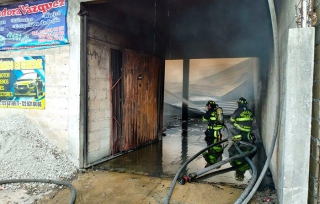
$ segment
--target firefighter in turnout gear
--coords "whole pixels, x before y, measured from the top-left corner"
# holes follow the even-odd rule
[[[233,142],[242,141],[248,142],[250,143],[254,143],[255,139],[254,135],[251,132],[251,126],[254,119],[254,115],[252,111],[247,107],[248,103],[246,99],[242,97],[236,102],[238,103],[238,107],[231,116],[230,120],[233,124],[233,128],[229,130],[233,136],[232,139]],[[247,163],[244,158],[240,158],[242,159],[235,160],[231,162],[231,166],[238,166],[240,167],[236,169],[235,176],[236,180],[241,181],[243,181],[245,172],[246,170],[250,169],[250,167]],[[234,145],[233,145],[229,148],[228,153],[229,151],[229,157],[232,157],[238,154],[239,154]],[[246,152],[250,150],[250,148],[246,146],[239,144],[239,148],[240,148],[242,152]],[[254,154],[249,156],[251,160],[254,155]]]
[[[209,100],[206,105],[207,110],[204,116],[202,117],[202,121],[208,123],[207,129],[205,132],[205,140],[208,146],[212,145],[214,143],[221,141],[222,137],[221,133],[221,129],[224,127],[223,120],[223,115],[222,108],[217,105],[214,101],[210,100]],[[221,145],[217,145],[212,147],[202,154],[207,163],[206,167],[218,162],[222,160],[223,147]]]

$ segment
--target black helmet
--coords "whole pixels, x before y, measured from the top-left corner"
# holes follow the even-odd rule
[[[239,98],[237,102],[239,107],[244,107],[248,105],[246,104],[248,104],[246,99],[242,97],[240,98]]]
[[[207,106],[209,106],[214,109],[214,107],[215,109],[217,105],[214,101],[210,100],[209,100],[206,105]]]

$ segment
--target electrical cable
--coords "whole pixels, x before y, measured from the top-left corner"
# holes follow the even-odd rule
[[[50,183],[60,185],[64,185],[70,188],[72,194],[71,197],[70,204],[74,204],[76,199],[76,193],[75,189],[72,185],[71,183],[67,182],[54,180],[46,179],[15,179],[11,180],[0,180],[0,185],[4,184],[13,183],[24,183],[33,182],[46,183]]]

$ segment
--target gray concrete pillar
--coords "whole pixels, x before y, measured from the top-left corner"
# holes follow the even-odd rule
[[[278,180],[278,196],[280,203],[298,203],[300,204],[307,203],[308,193],[309,162],[310,152],[311,121],[312,99],[314,48],[314,28],[297,28],[289,30],[287,56],[287,61],[284,73],[284,80],[283,88],[284,96],[282,118],[281,132],[278,149],[280,158],[278,164],[279,173]]]

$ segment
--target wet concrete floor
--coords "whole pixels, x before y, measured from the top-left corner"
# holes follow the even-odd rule
[[[204,132],[206,129],[207,124],[201,121],[201,117],[194,117],[189,119],[187,128],[179,118],[173,117],[166,117],[164,122],[165,132],[166,135],[161,140],[108,161],[95,166],[94,168],[107,170],[141,174],[156,177],[174,177],[179,168],[191,157],[207,146],[204,140]],[[251,176],[251,169],[245,172],[243,181],[239,181],[235,179],[235,170],[202,179],[200,181],[218,183],[223,183],[231,185],[238,185],[247,184]],[[187,174],[192,173],[205,168],[206,163],[202,155],[200,155],[187,165],[186,169],[183,173]],[[266,160],[264,151],[261,147],[256,149],[258,152],[253,160],[259,174],[263,166],[262,162]],[[269,174],[263,180],[260,187],[269,187],[273,185],[272,179]],[[229,158],[228,148],[229,148],[232,142],[231,141],[224,143],[225,147],[223,155],[223,159]],[[223,139],[232,137],[226,127],[222,130]],[[255,125],[253,129],[257,138],[256,142],[261,143],[259,132]],[[218,170],[226,169],[232,166],[228,163],[221,166]],[[217,170],[212,170],[213,172]]]

